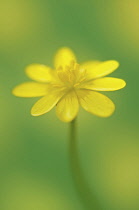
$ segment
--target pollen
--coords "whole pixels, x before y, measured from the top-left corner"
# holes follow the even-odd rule
[[[58,69],[57,72],[58,77],[65,87],[69,88],[73,88],[77,87],[85,80],[85,76],[86,70],[82,68],[81,68],[79,64],[73,61],[72,60],[69,66],[62,67],[61,65]]]

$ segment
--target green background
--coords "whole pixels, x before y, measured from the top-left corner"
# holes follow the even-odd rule
[[[55,53],[60,47],[67,46],[74,50],[79,62],[96,59],[104,60],[115,59],[121,63],[120,68],[111,76],[122,78],[126,80],[127,84],[126,88],[122,90],[110,93],[105,93],[116,103],[116,110],[113,116],[107,119],[98,118],[80,109],[78,120],[78,148],[80,152],[80,159],[85,175],[90,187],[97,197],[103,210],[135,210],[139,209],[139,131],[138,127],[139,105],[138,83],[139,73],[139,1],[122,0],[84,0],[11,0],[0,1],[0,7],[0,187],[0,209],[5,210],[42,210],[46,209],[53,210],[79,210],[84,209],[76,193],[72,179],[69,164],[68,143],[68,127],[69,125],[58,120],[55,114],[55,110],[41,117],[32,117],[30,114],[30,109],[37,99],[27,99],[14,97],[11,93],[12,88],[18,84],[28,80],[25,74],[24,70],[27,65],[33,63],[41,63],[53,66],[53,57]]]

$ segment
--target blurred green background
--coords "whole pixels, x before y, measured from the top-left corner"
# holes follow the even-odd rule
[[[60,122],[56,117],[54,110],[43,116],[34,118],[30,114],[30,110],[32,106],[37,99],[31,99],[17,98],[11,95],[11,91],[14,86],[28,80],[23,69],[29,64],[34,63],[41,63],[53,66],[53,57],[57,49],[63,46],[67,46],[73,49],[77,56],[79,63],[84,61],[96,59],[104,60],[115,59],[119,61],[121,65],[119,69],[111,75],[113,76],[125,79],[127,83],[127,87],[122,90],[110,93],[105,93],[116,103],[116,111],[114,115],[107,119],[100,119],[80,109],[78,120],[78,125],[80,158],[82,166],[89,184],[92,190],[96,195],[101,205],[103,210],[139,210],[139,123],[138,119],[139,113],[138,85],[139,71],[139,0],[119,0],[85,0],[61,0],[57,1],[53,0],[1,0],[0,3],[0,187],[0,209],[5,210],[73,210],[84,209],[76,193],[72,179],[69,164],[68,143],[68,124]]]

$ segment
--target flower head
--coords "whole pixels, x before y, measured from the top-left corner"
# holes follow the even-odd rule
[[[59,119],[65,122],[70,122],[77,116],[80,104],[86,111],[91,113],[100,117],[109,117],[115,111],[115,106],[113,102],[106,96],[96,91],[114,91],[123,88],[126,84],[124,80],[116,78],[110,77],[103,77],[111,73],[118,68],[119,64],[116,60],[111,60],[103,62],[97,61],[90,61],[79,65],[73,52],[68,48],[61,48],[57,53],[55,57],[54,62],[55,70],[53,70],[49,67],[44,65],[36,64],[29,65],[26,69],[26,75],[34,81],[24,83],[19,85],[13,89],[13,95],[20,97],[43,97],[35,103],[31,110],[31,114],[34,116],[39,116],[44,114],[48,112],[56,105],[56,112]]]

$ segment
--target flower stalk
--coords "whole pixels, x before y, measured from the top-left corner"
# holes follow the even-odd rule
[[[78,194],[80,199],[83,204],[85,209],[92,210],[100,210],[102,209],[96,196],[90,189],[89,185],[87,182],[80,164],[79,154],[78,151],[77,132],[77,119],[74,119],[70,124],[70,138],[69,147],[70,163],[72,175],[73,180]]]

